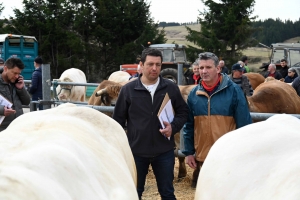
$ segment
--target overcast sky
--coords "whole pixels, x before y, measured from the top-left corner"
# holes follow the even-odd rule
[[[196,21],[199,14],[199,10],[203,10],[204,8],[201,0],[147,0],[151,5],[150,9],[151,15],[154,19],[156,23],[158,21],[173,22],[177,22],[181,23],[186,22],[192,22]],[[300,0],[275,0],[271,1],[263,0],[256,0],[254,11],[254,15],[257,15],[259,19],[265,20],[263,19],[274,18],[272,19],[280,18],[281,20],[285,20],[289,19],[293,21],[299,20],[300,16],[300,9],[299,11]],[[1,18],[7,17],[13,15],[12,9],[15,8],[22,9],[22,0],[1,0],[2,4],[5,8],[0,17]]]

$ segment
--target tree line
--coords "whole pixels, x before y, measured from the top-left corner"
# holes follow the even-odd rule
[[[14,34],[35,36],[39,43],[39,54],[45,62],[51,64],[51,77],[58,78],[63,71],[69,68],[78,68],[85,72],[89,82],[98,82],[107,77],[111,73],[120,69],[120,64],[130,63],[134,63],[141,52],[148,42],[155,43],[166,43],[164,30],[159,30],[157,25],[150,16],[149,4],[144,1],[138,0],[80,0],[82,1],[72,0],[65,1],[57,0],[27,0],[23,2],[23,11],[16,9],[13,10],[15,17],[7,19],[1,20],[0,25],[0,33],[10,33]],[[1,2],[0,4],[0,15],[3,8]]]
[[[261,20],[253,22],[252,26],[259,29],[251,36],[253,37],[261,43],[265,44],[265,45],[269,46],[273,43],[277,43],[282,42],[291,38],[297,37],[300,36],[300,17],[299,20],[294,22],[290,20],[287,20],[283,21],[278,18],[277,19],[273,19]]]

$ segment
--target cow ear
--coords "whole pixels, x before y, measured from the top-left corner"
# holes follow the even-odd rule
[[[73,82],[73,80],[68,77],[65,77],[63,80],[63,82]]]
[[[53,79],[53,81],[61,82],[61,80],[59,79]]]

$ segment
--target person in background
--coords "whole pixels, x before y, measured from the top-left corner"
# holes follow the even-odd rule
[[[249,67],[248,66],[248,60],[247,56],[243,56],[241,59],[241,60],[244,64],[244,71],[242,72],[246,73],[249,73],[250,71]]]
[[[220,70],[221,68],[221,73],[226,74],[228,74],[228,69],[225,65],[225,64],[224,60],[220,60],[219,64]]]
[[[135,74],[128,79],[131,80],[133,78],[140,77],[138,76],[142,73],[141,70],[140,64],[139,65],[138,63],[137,70],[136,74]]]
[[[292,83],[292,86],[296,91],[299,97],[300,97],[300,76],[297,77],[297,79],[296,77]]]
[[[271,63],[270,65],[269,63],[268,72],[263,76],[266,78],[270,76],[271,77],[273,77],[278,80],[282,79],[282,77],[280,73],[276,71],[276,68],[275,64]]]
[[[281,68],[279,72],[280,72],[281,75],[284,79],[288,74],[288,69],[289,69],[287,65],[287,61],[285,59],[281,59],[281,60],[280,64],[282,68]]]
[[[288,83],[292,83],[294,80],[294,79],[298,77],[298,76],[295,69],[291,68],[288,69],[288,74],[285,78],[284,82]]]
[[[4,61],[5,63],[4,59],[0,58],[0,68],[1,70],[4,66]]]
[[[36,101],[41,100],[43,99],[42,82],[42,67],[43,61],[41,57],[36,57],[34,61],[34,65],[35,69],[32,75],[31,87],[30,88],[29,92],[32,96],[32,101]],[[43,110],[43,105],[41,104],[39,104],[39,110]]]
[[[160,75],[162,63],[162,52],[156,49],[145,49],[142,53],[140,65],[142,73],[139,77],[123,86],[120,93],[114,109],[113,118],[123,127],[127,126],[127,137],[132,151],[136,166],[137,172],[137,192],[140,200],[141,199],[150,163],[151,164],[156,180],[161,199],[175,199],[173,182],[174,176],[174,163],[175,165],[174,150],[175,145],[174,138],[174,134],[180,131],[187,119],[188,113],[188,108],[183,98],[177,85],[171,81],[165,79]],[[165,127],[163,129],[157,116],[164,98],[168,94],[175,114],[172,122],[163,122]]]
[[[252,96],[253,94],[253,89],[249,80],[247,77],[248,76],[243,75],[244,68],[243,67],[241,64],[237,63],[232,66],[232,74],[230,76],[231,80],[235,83],[240,86],[245,96]]]
[[[187,102],[189,109],[189,116],[183,130],[184,134],[184,148],[183,152],[186,156],[186,162],[191,168],[195,169],[193,176],[192,187],[196,187],[197,178],[201,167],[212,145],[223,135],[231,131],[252,123],[252,121],[246,100],[240,87],[232,82],[226,74],[220,73],[219,61],[216,55],[209,52],[199,53],[199,62],[201,81],[195,88],[193,88],[188,96]]]
[[[0,131],[5,130],[13,120],[23,114],[23,110],[22,105],[29,105],[30,101],[30,96],[25,87],[23,78],[20,74],[24,68],[24,63],[18,58],[12,57],[7,59],[4,65],[3,69],[0,69],[0,94],[13,104],[11,108],[5,107],[7,106],[0,105],[0,115],[5,116],[5,117],[0,126]]]
[[[187,80],[187,84],[190,85],[194,85],[198,84],[201,78],[200,76],[198,63],[196,62],[195,61],[192,65],[193,74],[192,72],[191,76],[190,74]]]

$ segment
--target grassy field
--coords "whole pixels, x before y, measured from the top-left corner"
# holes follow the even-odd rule
[[[259,67],[264,63],[269,62],[269,58],[271,54],[270,50],[263,47],[252,47],[254,48],[249,48],[243,51],[242,54],[248,56],[249,60],[249,64],[248,65],[251,71],[255,72],[260,71]],[[188,33],[188,32],[185,26],[173,26],[171,27],[165,27],[164,29],[166,33],[167,43],[174,43],[195,46],[194,44],[186,40],[185,37]],[[299,41],[300,41],[300,37],[295,37],[285,41],[283,42],[288,43],[295,43]],[[199,23],[194,25],[189,25],[187,26],[194,30],[200,31],[201,27]],[[257,62],[253,61],[256,60],[261,60]]]

